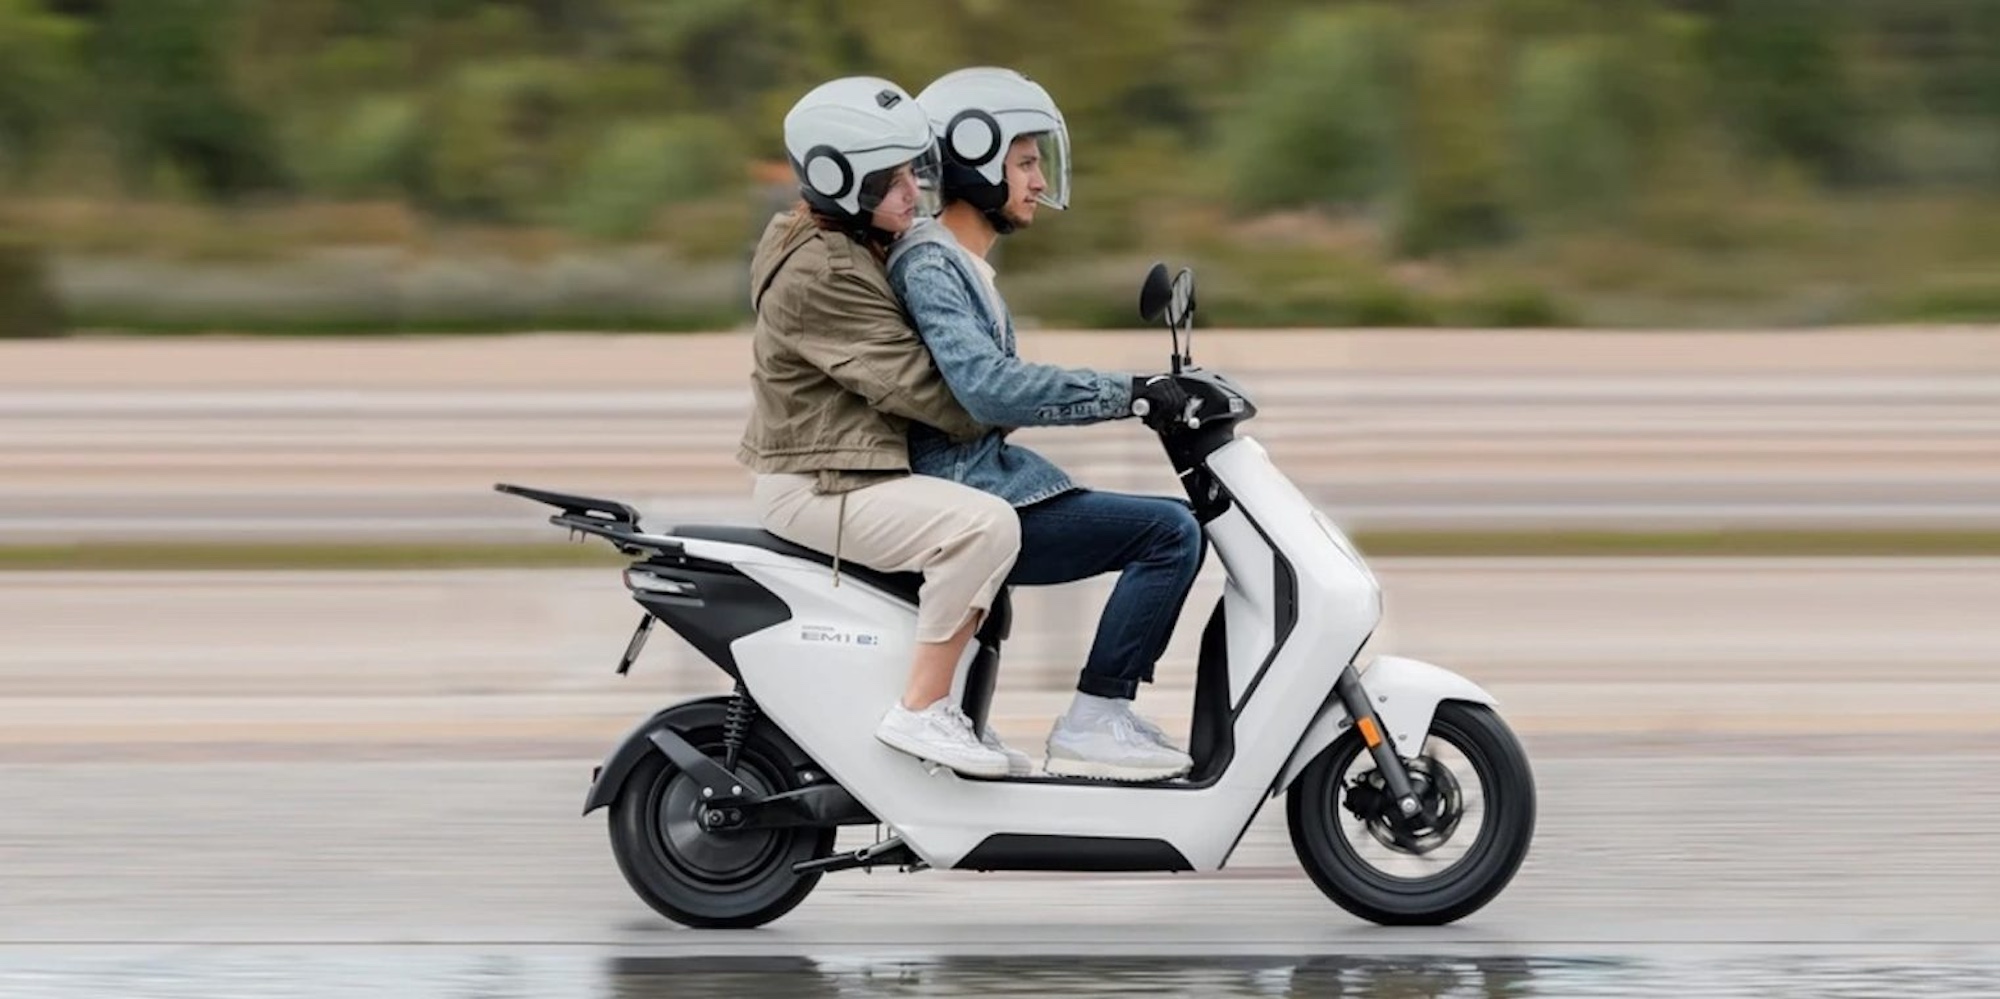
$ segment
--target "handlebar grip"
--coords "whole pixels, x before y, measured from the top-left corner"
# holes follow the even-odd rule
[[[1149,400],[1143,399],[1136,399],[1131,404],[1131,411],[1133,415],[1142,418],[1149,414],[1150,408]]]

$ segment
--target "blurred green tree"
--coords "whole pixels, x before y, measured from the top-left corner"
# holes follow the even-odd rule
[[[73,102],[78,81],[76,70],[76,45],[82,33],[81,23],[40,10],[33,0],[0,0],[0,173],[18,174],[31,166],[47,140],[66,116],[74,113]]]
[[[207,0],[111,0],[94,41],[93,59],[111,126],[122,147],[127,177],[136,188],[150,188],[159,167],[168,167],[204,196],[226,200],[257,190],[282,186],[286,181],[276,143],[265,118],[231,86],[224,54],[233,34],[235,5]]]
[[[1862,166],[1863,138],[1874,125],[1854,81],[1848,46],[1851,41],[1850,4],[1817,0],[1723,0],[1715,4],[1706,37],[1705,53],[1719,112],[1732,124],[1740,140],[1755,154],[1783,156],[1806,167],[1824,180],[1837,181],[1854,176]]]
[[[684,116],[676,118],[623,123],[607,131],[583,166],[566,206],[566,222],[576,231],[606,239],[630,239],[650,233],[656,212],[663,206],[702,198],[742,182],[741,154],[728,127],[716,118]]]
[[[1362,203],[1392,192],[1405,165],[1405,148],[1414,87],[1416,26],[1406,16],[1390,8],[1369,6],[1330,13],[1311,13],[1294,20],[1275,41],[1250,80],[1241,102],[1227,112],[1225,155],[1236,202],[1250,209],[1285,207],[1316,203]]]

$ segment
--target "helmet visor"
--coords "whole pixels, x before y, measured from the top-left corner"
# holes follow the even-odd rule
[[[941,210],[942,163],[934,146],[911,160],[870,173],[861,183],[857,199],[859,211],[868,216],[882,215],[875,221],[879,227],[898,232],[916,217],[934,217]],[[902,223],[898,225],[882,225],[884,221]]]
[[[1037,198],[1038,202],[1056,210],[1066,210],[1069,204],[1070,186],[1070,154],[1066,128],[1059,127],[1051,131],[1035,134],[1040,168],[1045,187]]]

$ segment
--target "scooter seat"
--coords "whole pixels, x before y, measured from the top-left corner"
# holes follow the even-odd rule
[[[678,525],[668,533],[673,536],[751,546],[829,566],[834,562],[833,555],[790,542],[763,529],[738,525]],[[923,574],[915,572],[891,573],[877,571],[850,560],[842,559],[839,568],[841,576],[858,579],[892,596],[914,605],[918,602],[919,591],[924,581]]]

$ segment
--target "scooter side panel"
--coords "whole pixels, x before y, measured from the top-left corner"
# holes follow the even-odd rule
[[[1229,705],[1240,703],[1259,667],[1269,655],[1275,638],[1275,600],[1274,555],[1241,511],[1233,507],[1208,523],[1206,531],[1226,571],[1223,603],[1226,625]]]
[[[1418,660],[1393,656],[1379,656],[1362,668],[1360,679],[1384,725],[1386,735],[1399,756],[1410,757],[1420,752],[1438,705],[1448,699],[1496,706],[1498,700],[1477,684],[1449,670]],[[1273,786],[1273,794],[1284,789],[1351,725],[1351,720],[1337,698],[1331,698],[1323,706]]]
[[[1312,504],[1274,464],[1255,439],[1239,438],[1210,455],[1208,465],[1256,528],[1256,542],[1276,552],[1292,567],[1297,603],[1294,627],[1260,677],[1254,677],[1246,700],[1240,702],[1233,724],[1239,751],[1224,779],[1257,783],[1261,797],[1279,773],[1333,689],[1334,682],[1378,624],[1381,614],[1380,589],[1364,564],[1350,554],[1322,524]]]
[[[846,759],[889,751],[872,737],[884,712],[902,696],[912,658],[916,621],[913,607],[848,578],[834,586],[830,569],[797,561],[793,566],[738,564],[738,569],[777,595],[793,612],[789,622],[738,639],[733,646],[746,687],[759,704],[760,713],[772,719],[837,779],[847,784]]]

